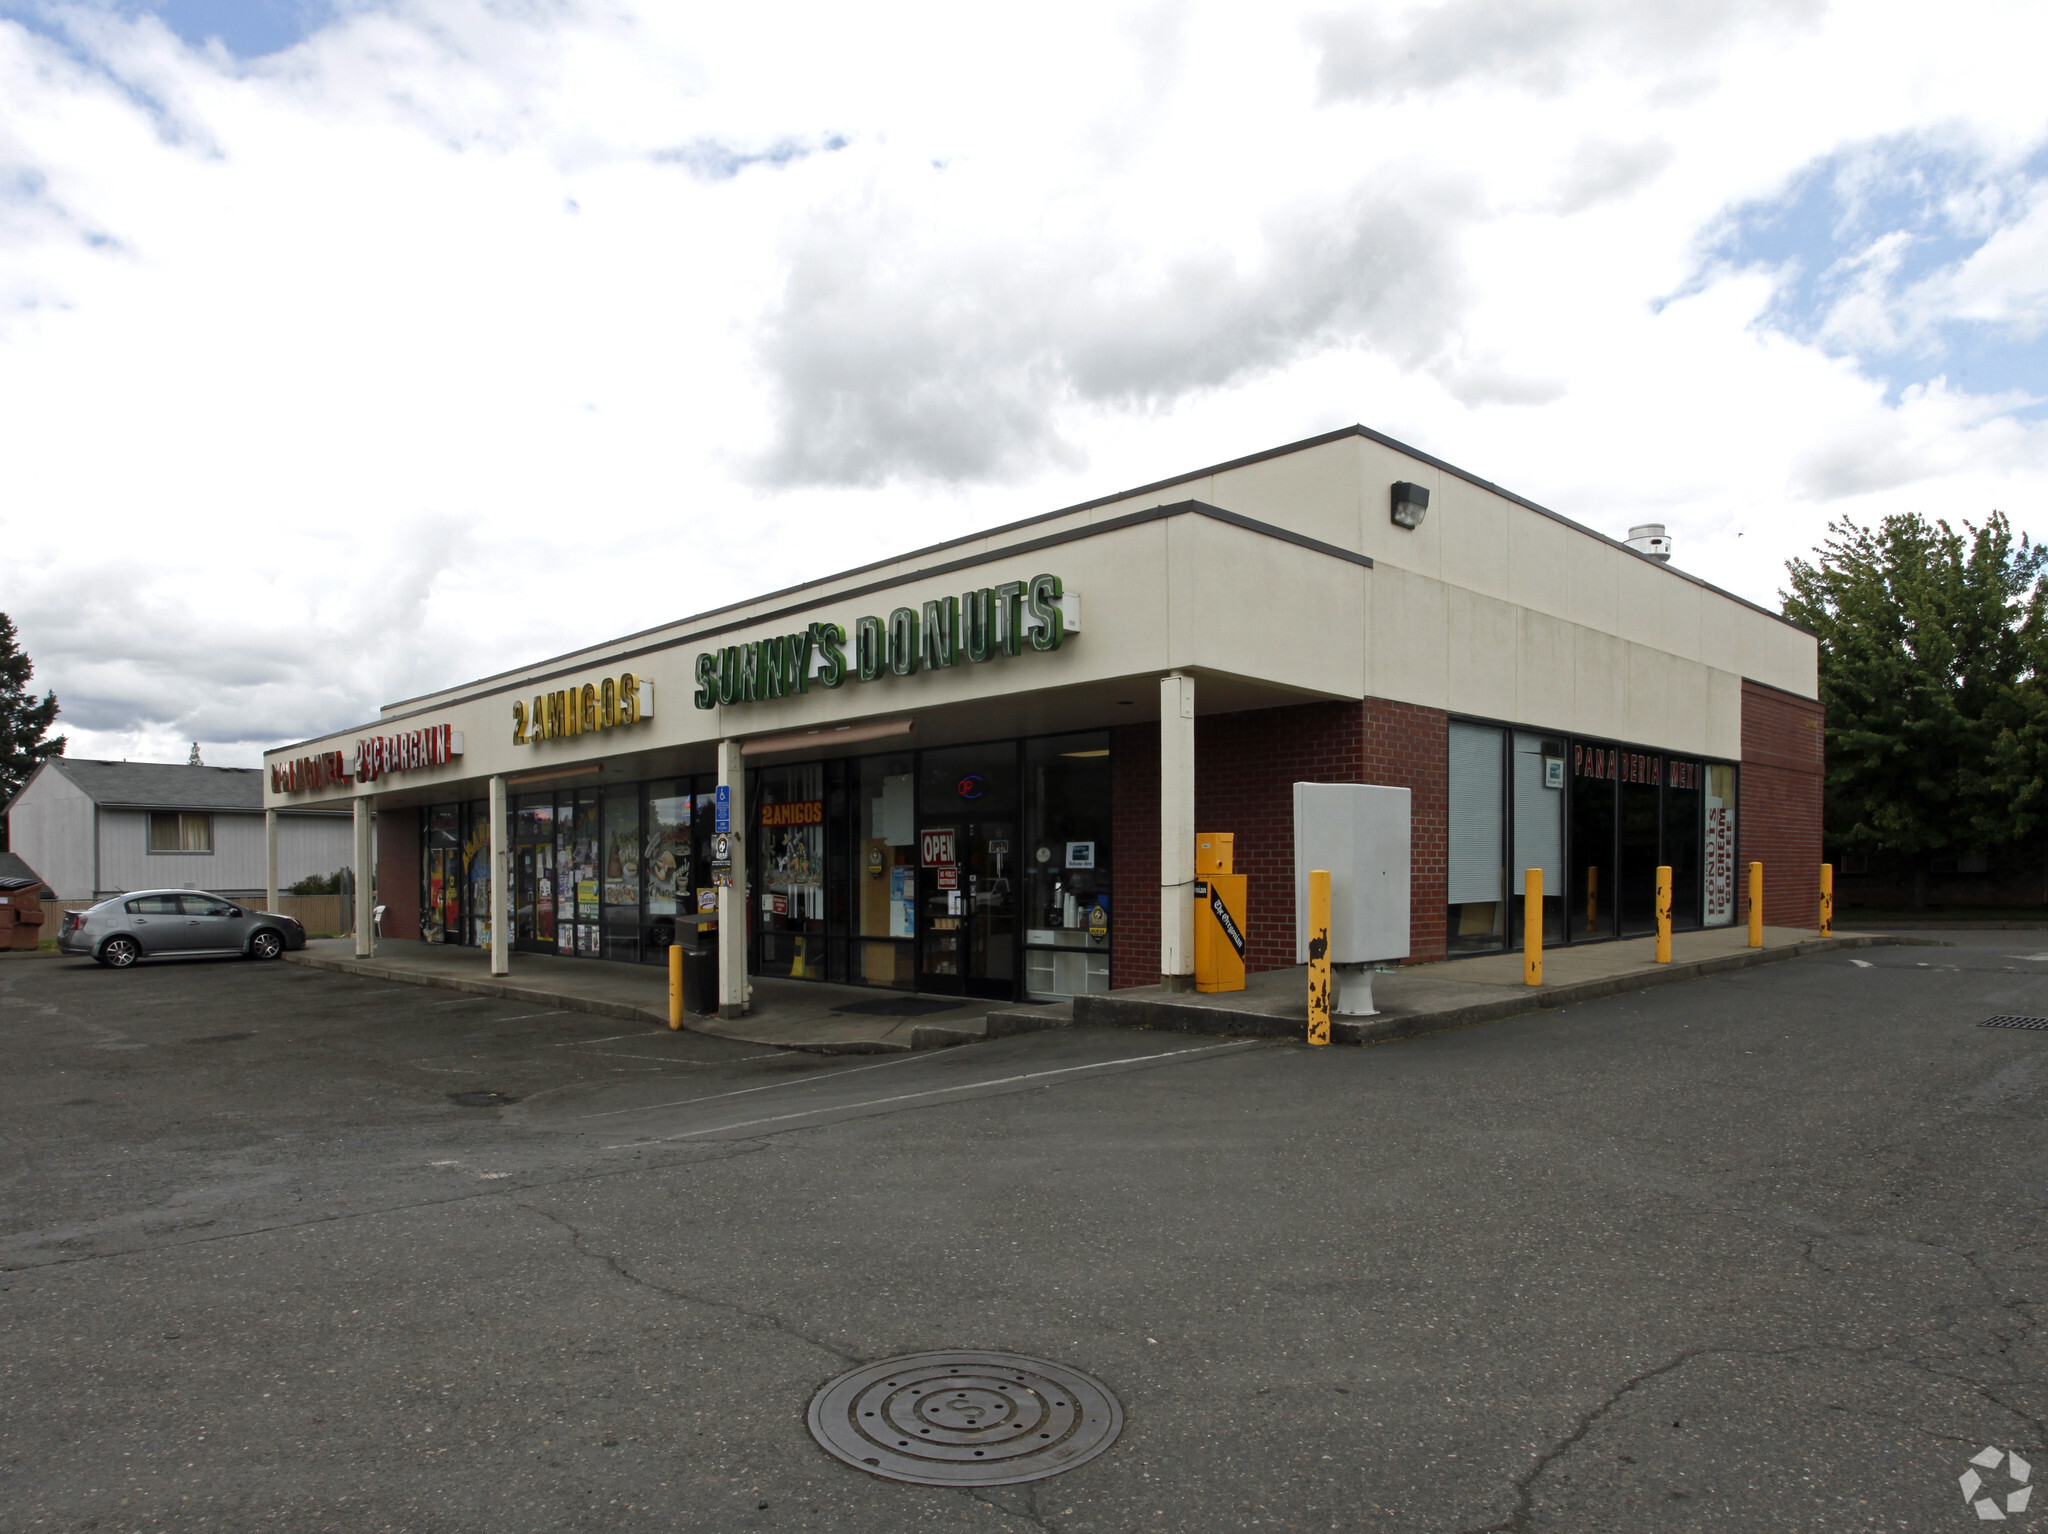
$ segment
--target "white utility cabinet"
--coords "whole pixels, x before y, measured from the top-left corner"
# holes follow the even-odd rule
[[[1408,789],[1373,785],[1297,783],[1293,787],[1297,963],[1307,963],[1308,877],[1311,870],[1327,870],[1331,876],[1331,960],[1338,967],[1337,1012],[1347,1015],[1372,1015],[1371,964],[1408,957],[1410,950],[1411,795]]]

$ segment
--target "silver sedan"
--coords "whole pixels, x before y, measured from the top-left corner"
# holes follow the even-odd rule
[[[58,937],[59,952],[92,958],[110,968],[127,968],[144,959],[242,954],[262,960],[278,959],[285,951],[305,946],[303,926],[292,917],[250,909],[204,891],[164,890],[123,894],[66,916]]]

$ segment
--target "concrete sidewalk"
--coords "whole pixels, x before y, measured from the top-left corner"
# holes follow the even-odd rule
[[[683,1026],[694,1032],[767,1046],[830,1054],[889,1053],[943,1047],[1045,1028],[1112,1025],[1232,1035],[1302,1037],[1306,1024],[1306,976],[1300,967],[1254,975],[1243,992],[1205,995],[1142,986],[1050,1006],[979,1001],[756,976],[749,1016],[737,1021],[690,1015]],[[1823,940],[1810,930],[1765,928],[1763,949],[1748,949],[1746,927],[1676,934],[1672,964],[1656,965],[1652,937],[1545,950],[1543,987],[1524,987],[1520,954],[1503,954],[1391,969],[1375,978],[1376,1018],[1337,1021],[1334,1042],[1359,1045],[1464,1026],[1650,986],[1819,952],[1887,944],[1949,946],[1933,938],[1881,934],[1839,934]],[[357,960],[350,939],[313,940],[288,960],[307,966],[667,1026],[667,973],[659,967],[515,953],[506,977],[490,977],[483,954],[470,948],[385,938],[375,959]]]
[[[1674,934],[1672,963],[1656,963],[1654,936],[1544,950],[1542,986],[1525,986],[1520,952],[1388,968],[1375,976],[1374,999],[1380,1015],[1333,1023],[1333,1043],[1368,1044],[1479,1023],[1652,986],[1822,952],[1887,944],[1950,947],[1936,938],[1839,932],[1824,940],[1813,930],[1765,927],[1763,948],[1749,949],[1746,925]],[[1300,1038],[1306,1033],[1306,969],[1296,967],[1249,976],[1246,990],[1233,993],[1177,993],[1156,985],[1077,998],[1075,1024],[1150,1027],[1184,1032]]]
[[[686,1016],[684,1026],[689,1031],[761,1045],[831,1054],[889,1053],[948,1046],[1042,1028],[1072,1026],[1071,1008],[908,994],[896,991],[755,976],[749,1016],[731,1023],[714,1016]],[[355,959],[352,939],[309,940],[304,950],[287,955],[288,961],[312,967],[668,1026],[668,993],[666,968],[523,953],[511,954],[509,976],[490,977],[484,953],[468,947],[383,938],[374,959]]]

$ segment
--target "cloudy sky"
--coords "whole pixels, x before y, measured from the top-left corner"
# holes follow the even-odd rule
[[[0,0],[0,599],[62,703],[73,754],[254,763],[262,747],[367,719],[379,703],[911,547],[1361,420],[1609,533],[1662,519],[1686,568],[1774,606],[1786,557],[1809,550],[1831,518],[1913,510],[2048,531],[2048,94],[2048,8],[2031,3],[1708,0],[1445,0],[1431,4],[641,5],[632,0]]]

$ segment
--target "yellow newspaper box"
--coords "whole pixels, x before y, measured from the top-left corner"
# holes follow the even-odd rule
[[[1234,869],[1234,833],[1198,833],[1195,868],[1197,879],[1213,874],[1230,874]]]
[[[1247,876],[1215,872],[1195,882],[1195,971],[1197,992],[1233,992],[1245,989],[1245,923]]]

